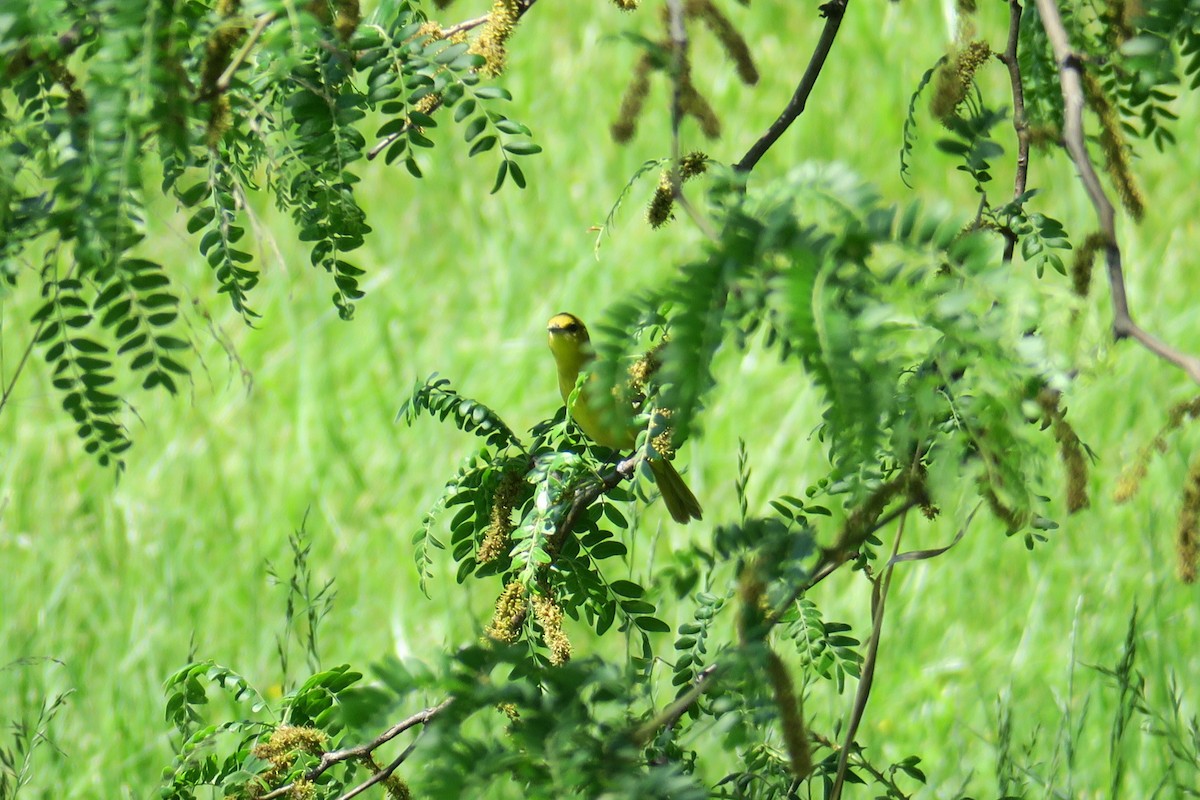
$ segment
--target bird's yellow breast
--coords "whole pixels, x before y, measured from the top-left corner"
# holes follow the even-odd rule
[[[618,415],[609,413],[613,409],[604,405],[605,399],[595,388],[594,377],[582,389],[574,406],[570,406],[570,397],[574,390],[584,365],[594,357],[587,328],[580,319],[569,313],[560,313],[551,318],[547,325],[549,345],[556,362],[558,384],[564,403],[568,405],[572,418],[588,437],[598,444],[617,450],[626,450],[634,446],[635,436],[628,429],[614,430],[607,420]]]

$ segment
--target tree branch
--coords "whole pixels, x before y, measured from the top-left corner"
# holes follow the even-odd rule
[[[548,550],[553,553],[557,553],[567,535],[572,531],[580,516],[596,499],[610,491],[623,481],[632,478],[637,466],[641,459],[640,455],[634,455],[619,462],[613,470],[598,481],[581,488],[575,493],[570,507],[558,525],[554,533],[547,543]]]
[[[390,763],[382,769],[376,772],[363,782],[340,796],[336,800],[351,800],[371,787],[389,779],[395,771],[415,750],[418,741],[427,729],[423,728],[416,738]]]
[[[445,39],[460,33],[468,31],[485,24],[490,18],[490,13],[455,24],[441,30],[441,38]]]
[[[809,95],[814,87],[835,39],[849,0],[830,0],[818,8],[826,19],[826,23],[806,70],[790,101],[777,119],[734,167],[736,171],[748,173],[794,121],[804,111]]]
[[[1019,32],[1023,9],[1018,0],[1008,0],[1010,13],[1008,37],[1004,53],[999,55],[999,59],[1006,65],[1009,74],[1013,101],[1013,125],[1017,138],[1018,150],[1014,183],[1014,199],[1020,197],[1026,190],[1029,159],[1030,136],[1026,118],[1022,79],[1018,59]],[[1003,256],[1004,263],[1011,262],[1017,241],[1016,235],[1009,229],[1003,232],[1006,241]]]
[[[218,78],[214,87],[217,94],[227,91],[236,72],[245,61],[265,30],[276,18],[276,12],[268,12],[257,18],[254,26],[246,40],[235,54],[226,68]]]
[[[871,637],[861,670],[861,675],[846,728],[844,742],[839,758],[835,779],[829,794],[830,800],[840,800],[848,766],[848,760],[858,728],[864,715],[872,686],[882,628],[886,600],[894,569],[894,562],[889,560],[882,576],[873,584],[872,611],[873,624]],[[908,516],[902,515],[893,545],[892,560],[897,556]]]
[[[1183,370],[1194,381],[1200,384],[1200,358],[1179,351],[1145,331],[1133,321],[1128,305],[1121,255],[1116,235],[1114,207],[1106,195],[1086,149],[1082,117],[1085,102],[1081,76],[1082,66],[1080,58],[1073,52],[1055,0],[1035,0],[1043,27],[1049,39],[1057,60],[1064,102],[1064,142],[1098,217],[1102,233],[1107,240],[1105,251],[1108,278],[1112,295],[1113,315],[1112,327],[1114,339],[1132,338],[1154,354]]]
[[[364,758],[380,747],[413,727],[426,724],[452,704],[454,697],[448,697],[437,705],[427,708],[392,726],[371,741],[352,747],[324,753],[317,765],[304,774],[304,780],[313,781],[334,765],[347,761]],[[411,752],[414,745],[410,745],[395,761],[376,775],[383,775],[376,780],[356,788],[353,793],[343,796],[349,798],[381,780],[385,780]],[[260,800],[271,800],[287,795],[294,787],[294,782],[279,787],[261,796]]]
[[[630,739],[637,745],[641,746],[649,742],[658,730],[673,728],[696,700],[707,690],[712,679],[718,668],[718,664],[712,664],[698,673],[690,689],[652,718],[635,730]]]
[[[777,623],[788,609],[799,597],[856,555],[858,548],[874,534],[921,503],[924,490],[913,484],[914,477],[907,472],[881,485],[859,506],[851,514],[834,544],[821,550],[820,558],[811,571],[808,580],[796,586],[785,601],[777,606],[767,619],[772,624]],[[903,496],[903,502],[887,514],[882,513],[885,507],[898,496]]]

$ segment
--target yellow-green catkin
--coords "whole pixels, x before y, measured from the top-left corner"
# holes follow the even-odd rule
[[[1195,583],[1197,576],[1197,563],[1200,556],[1200,458],[1191,463],[1185,482],[1177,529],[1177,566],[1180,579],[1187,584]]]
[[[698,20],[705,24],[718,40],[727,56],[734,64],[739,77],[747,85],[755,85],[760,77],[753,60],[752,53],[746,40],[710,0],[688,0],[685,6],[685,16]]]
[[[753,645],[764,648],[765,667],[780,719],[782,731],[794,775],[798,778],[805,778],[812,770],[811,754],[801,706],[790,675],[782,661],[771,648],[767,637],[768,627],[764,624],[770,611],[766,595],[766,588],[756,564],[750,563],[743,568],[738,581],[738,591],[740,606],[737,624],[739,640],[743,646]]]
[[[1099,146],[1105,157],[1105,170],[1112,181],[1122,205],[1135,220],[1142,220],[1145,210],[1144,199],[1133,172],[1130,157],[1130,150],[1125,139],[1117,112],[1094,76],[1084,71],[1083,76],[1084,95],[1088,105],[1096,115],[1100,124]]]
[[[478,551],[478,562],[488,563],[507,553],[511,544],[510,535],[514,527],[512,520],[512,512],[516,502],[519,498],[525,480],[517,470],[509,470],[504,473],[494,493],[489,525]]]
[[[673,189],[668,171],[664,170],[647,209],[647,221],[652,229],[658,229],[670,222],[674,217],[673,211],[674,203]]]
[[[486,631],[487,635],[496,640],[510,644],[516,642],[527,614],[528,605],[525,586],[518,581],[513,581],[506,585],[496,602],[492,620]]]
[[[337,35],[342,42],[348,41],[357,28],[361,20],[361,12],[359,0],[337,0],[334,18],[334,29]]]
[[[1074,293],[1081,298],[1086,298],[1089,294],[1095,259],[1097,253],[1106,246],[1108,240],[1106,235],[1098,231],[1089,234],[1081,245],[1076,249],[1070,272]]]
[[[1140,4],[1135,0],[1106,0],[1103,18],[1105,25],[1105,37],[1108,44],[1113,50],[1119,49],[1124,43],[1134,35],[1132,21],[1141,14]]]
[[[1037,400],[1052,428],[1053,435],[1060,448],[1060,455],[1067,477],[1067,507],[1069,513],[1074,513],[1088,506],[1090,502],[1087,492],[1088,466],[1082,443],[1074,429],[1066,419],[1060,404],[1060,393],[1044,389],[1038,396]]]
[[[680,77],[680,106],[684,115],[689,116],[696,120],[703,134],[710,139],[717,139],[721,133],[721,122],[712,106],[700,93],[692,83],[690,65],[685,61],[685,66]]]
[[[516,0],[495,0],[487,21],[470,49],[471,52],[481,56],[485,59],[485,63],[479,71],[486,76],[497,76],[503,72],[507,61],[507,43],[513,32],[519,17],[519,10]]]
[[[1124,470],[1113,493],[1114,501],[1120,503],[1128,501],[1138,490],[1147,473],[1149,462],[1155,452],[1167,452],[1167,436],[1187,422],[1200,417],[1200,395],[1185,401],[1178,403],[1169,410],[1167,422],[1150,443],[1141,449],[1136,457]]]
[[[561,609],[548,593],[535,593],[532,598],[535,618],[542,629],[542,638],[550,653],[550,661],[552,665],[561,665],[570,660],[572,652],[571,643],[562,628],[563,614]]]
[[[205,43],[205,59],[201,70],[200,93],[202,97],[215,94],[218,80],[230,63],[233,50],[245,30],[245,25],[232,19],[240,12],[241,0],[220,0],[214,10],[219,21]]]
[[[1010,533],[1021,529],[1027,521],[1028,514],[1022,514],[1004,503],[991,485],[987,483],[986,479],[980,478],[979,485],[981,495],[993,514],[1005,524],[1007,529]]]
[[[271,765],[258,775],[258,780],[262,786],[270,787],[278,783],[294,764],[297,756],[301,752],[318,756],[324,749],[328,740],[324,732],[314,728],[299,726],[282,725],[275,729],[267,740],[259,743],[253,749],[253,755]],[[295,796],[303,796],[303,786],[300,795]]]
[[[966,98],[978,69],[990,60],[994,54],[987,43],[981,40],[974,40],[960,48],[956,47],[946,64],[939,70],[931,105],[931,111],[936,118],[944,121],[956,115],[959,108]]]
[[[241,0],[220,0],[214,10],[220,21],[205,43],[205,55],[201,73],[199,96],[209,101],[208,117],[205,134],[206,146],[214,148],[232,125],[231,106],[229,100],[218,88],[219,80],[232,61],[232,54],[237,43],[245,32],[245,25],[235,19],[241,7]]]
[[[789,756],[792,772],[797,779],[805,779],[812,772],[812,757],[800,699],[795,691],[792,679],[782,660],[773,651],[768,650],[766,657],[766,668],[772,687],[776,705],[780,718],[783,737]]]
[[[674,198],[670,170],[664,169],[661,174],[658,185],[647,209],[647,221],[653,229],[658,229],[673,219]],[[694,151],[681,157],[679,166],[680,182],[683,183],[692,178],[705,172],[708,166],[708,157],[703,151]]]
[[[650,84],[650,74],[653,68],[653,60],[649,54],[643,54],[635,66],[633,77],[623,96],[616,120],[611,127],[611,135],[616,142],[623,143],[630,141],[636,131],[638,119],[644,107]]]

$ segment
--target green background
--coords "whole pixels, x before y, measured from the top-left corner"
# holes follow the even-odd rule
[[[660,34],[654,9],[626,16],[608,4],[545,3],[533,7],[510,44],[510,68],[500,81],[516,96],[509,115],[529,125],[546,152],[523,161],[530,188],[489,195],[496,163],[467,157],[460,129],[443,119],[419,182],[397,165],[363,164],[360,197],[375,232],[358,256],[367,292],[351,324],[337,320],[329,276],[313,271],[291,225],[263,196],[254,198],[253,243],[263,279],[252,300],[264,317],[253,331],[229,311],[174,206],[155,202],[144,249],[163,263],[190,304],[186,324],[197,349],[192,380],[175,399],[135,392],[127,421],[136,444],[119,479],[83,454],[40,360],[29,365],[0,421],[0,665],[30,657],[54,658],[0,671],[0,720],[14,720],[52,691],[74,690],[37,759],[30,797],[147,797],[171,759],[161,691],[162,680],[193,653],[233,667],[264,688],[279,680],[276,647],[286,593],[268,578],[266,564],[288,565],[288,536],[307,519],[317,577],[336,579],[337,603],[320,636],[326,662],[366,666],[388,654],[424,658],[475,640],[488,620],[497,580],[457,586],[448,556],[439,552],[429,598],[417,589],[409,538],[473,440],[429,418],[408,429],[394,419],[413,382],[437,371],[523,431],[559,406],[543,323],[563,309],[592,321],[635,288],[656,282],[695,252],[700,237],[684,218],[655,233],[642,220],[656,174],[636,185],[596,257],[594,232],[640,163],[670,153],[666,85],[658,75],[634,141],[617,147],[607,134],[639,50],[618,33]],[[1077,431],[1100,457],[1091,479],[1092,507],[1068,518],[1053,484],[1059,530],[1031,553],[983,514],[949,555],[897,569],[873,693],[858,740],[882,761],[919,753],[930,782],[925,797],[994,796],[997,697],[1012,697],[1015,741],[1025,745],[1040,727],[1036,760],[1047,760],[1066,709],[1087,714],[1075,762],[1075,797],[1107,792],[1113,694],[1086,664],[1115,664],[1133,605],[1139,605],[1147,694],[1162,704],[1172,670],[1192,692],[1184,711],[1196,713],[1198,592],[1175,579],[1173,536],[1182,483],[1198,434],[1186,430],[1153,462],[1141,494],[1122,507],[1109,499],[1118,473],[1165,421],[1167,407],[1196,393],[1183,375],[1129,343],[1110,344],[1108,296],[1100,272],[1074,324],[1068,279],[1050,272],[1039,283],[1060,311],[1046,324],[1080,377],[1066,399]],[[758,166],[753,180],[765,181],[806,159],[842,161],[898,201],[912,195],[973,209],[977,197],[950,157],[935,151],[936,125],[919,104],[913,191],[897,175],[901,123],[919,77],[948,45],[953,30],[933,5],[853,3],[807,111]],[[703,437],[686,445],[679,461],[707,511],[702,524],[675,527],[657,505],[647,510],[630,558],[643,578],[666,553],[736,517],[737,440],[744,439],[752,461],[751,512],[766,513],[771,498],[800,491],[823,474],[818,397],[802,374],[756,346],[720,354]],[[1120,223],[1133,311],[1146,326],[1183,348],[1200,349],[1200,324],[1194,314],[1198,155],[1190,145],[1200,112],[1194,99],[1177,104],[1181,148],[1162,154],[1143,144],[1135,165],[1149,200],[1145,224]],[[743,87],[707,31],[693,30],[695,80],[724,120],[723,138],[706,142],[689,121],[683,144],[727,163],[738,159],[787,102],[821,28],[814,4],[757,4],[728,11],[753,48],[763,79]],[[1095,219],[1064,155],[1034,152],[1029,186],[1045,189],[1041,206],[1081,239]],[[866,582],[844,571],[810,593],[830,619],[846,620],[863,639],[869,625]],[[0,302],[5,382],[31,333],[32,274]],[[910,525],[905,546],[934,548],[949,541],[970,505],[965,501],[935,524]],[[1153,787],[1160,775],[1157,746],[1134,743],[1126,788]],[[806,710],[826,731],[851,705],[823,684],[813,686]],[[572,626],[576,655],[619,652],[620,636],[598,641]],[[1007,7],[982,8],[981,33],[1001,47]],[[1003,68],[995,62],[981,78],[995,104],[1008,104]],[[460,1],[444,16],[447,24],[485,11]],[[997,192],[1011,185],[1011,164],[997,164]],[[1017,262],[1012,280],[1036,281],[1030,268]],[[715,753],[708,766],[717,778],[729,762]]]

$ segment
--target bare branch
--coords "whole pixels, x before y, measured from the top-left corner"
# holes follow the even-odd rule
[[[423,728],[419,735],[392,762],[352,789],[340,796],[337,800],[351,800],[371,787],[389,779],[395,771],[415,750],[418,741],[427,729]]]
[[[827,21],[806,70],[790,101],[776,120],[735,166],[738,172],[750,172],[769,149],[804,110],[809,96],[818,78],[835,39],[849,0],[830,0],[820,7],[820,11]]]
[[[227,91],[236,72],[245,61],[265,30],[276,18],[276,12],[268,12],[257,18],[254,26],[246,40],[217,80],[214,89],[219,94]]]
[[[471,30],[484,24],[490,19],[490,14],[487,14],[455,24],[441,30],[441,38],[449,38],[459,33]]]
[[[371,741],[352,747],[324,753],[321,757],[320,762],[303,775],[305,780],[312,781],[336,764],[351,760],[364,759],[380,747],[411,728],[427,723],[452,704],[454,697],[448,697],[437,705],[425,709],[390,727]],[[261,796],[260,800],[272,800],[286,795],[294,788],[294,784],[285,784]],[[411,751],[413,746],[411,744],[398,759],[378,774],[388,773],[378,780],[385,780]],[[369,788],[374,782],[360,788]]]
[[[1019,40],[1019,32],[1023,9],[1019,0],[1009,0],[1010,18],[1008,37],[1004,53],[999,55],[999,59],[1005,64],[1009,73],[1013,102],[1013,125],[1017,138],[1018,150],[1014,182],[1014,199],[1020,197],[1026,190],[1029,159],[1030,136],[1026,118],[1022,79],[1017,55]],[[1009,229],[1003,233],[1006,240],[1003,256],[1004,263],[1011,262],[1017,241],[1016,235]]]
[[[1112,296],[1113,314],[1112,326],[1114,339],[1132,338],[1152,353],[1182,369],[1194,381],[1200,384],[1200,358],[1179,351],[1145,331],[1133,321],[1128,305],[1121,255],[1115,228],[1115,211],[1104,190],[1086,149],[1082,117],[1085,101],[1082,83],[1082,64],[1078,55],[1073,52],[1055,0],[1035,0],[1043,27],[1051,43],[1058,65],[1064,101],[1064,142],[1098,217],[1102,233],[1106,238],[1106,266]]]
[[[718,668],[718,664],[712,664],[698,673],[690,689],[652,718],[635,730],[631,737],[633,742],[639,746],[644,745],[661,729],[670,729],[674,727],[691,706],[707,690],[712,679]]]
[[[614,489],[618,484],[632,477],[642,457],[637,454],[619,462],[614,469],[600,480],[579,489],[574,496],[570,507],[547,544],[551,553],[557,552],[567,535],[572,531],[580,516],[596,499]]]
[[[873,626],[870,640],[861,670],[861,674],[847,726],[833,786],[828,796],[833,800],[840,800],[848,766],[848,760],[858,728],[864,715],[872,686],[883,622],[886,601],[895,565],[890,560],[879,579],[874,582],[872,597],[872,610]],[[902,515],[893,545],[892,558],[897,556],[904,532],[907,515]]]

